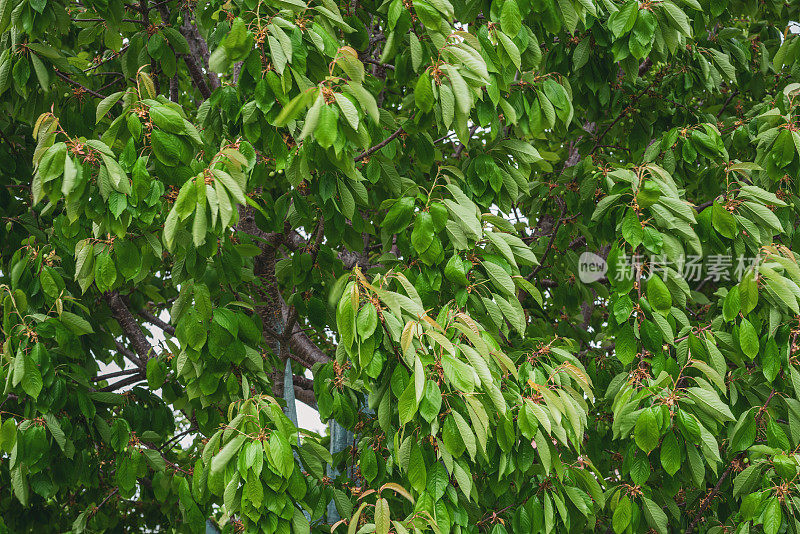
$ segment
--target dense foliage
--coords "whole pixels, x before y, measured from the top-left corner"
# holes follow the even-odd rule
[[[792,533],[800,531],[800,344],[799,188],[800,158],[800,39],[790,31],[800,12],[795,0],[384,0],[157,0],[0,0],[0,345],[0,532],[198,532],[213,523],[224,532],[473,533],[627,532]],[[325,436],[297,427],[296,400],[315,407],[331,431]]]

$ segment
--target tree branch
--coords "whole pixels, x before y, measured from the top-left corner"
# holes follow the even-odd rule
[[[9,147],[13,154],[17,157],[19,156],[19,152],[16,149],[16,148],[1,129],[0,130],[0,138],[2,138]]]
[[[194,54],[181,54],[182,59],[183,58],[194,84],[200,92],[203,98],[206,99],[210,97],[211,93],[205,77],[198,64],[198,61]],[[168,7],[163,3],[158,5],[158,10],[161,15],[162,19],[165,24],[169,24],[170,18],[170,13]],[[188,23],[191,28],[191,26],[188,22],[178,28],[179,32],[190,42],[186,29]],[[191,35],[192,39],[202,39],[198,31],[197,35]],[[190,44],[190,50],[192,49]]]
[[[311,407],[315,409],[317,408],[317,404],[315,396],[313,390],[304,389],[300,387],[295,384],[294,389],[296,399]]]
[[[92,90],[80,83],[72,79],[58,70],[59,69],[54,69],[55,74],[62,79],[67,82],[81,89],[94,97],[103,99],[107,96]]]
[[[322,240],[324,236],[324,215],[320,214],[320,218],[317,224],[315,231],[309,236],[309,240],[305,247],[305,252],[310,252],[312,257],[311,265],[313,269],[316,263]],[[298,313],[295,306],[291,306],[285,323],[284,336],[284,342],[291,336],[298,317]]]
[[[546,258],[553,247],[558,230],[561,224],[565,221],[564,217],[567,208],[566,203],[562,203],[562,209],[559,217],[555,224],[545,251],[540,260],[539,265],[534,268],[533,272],[529,275],[528,280],[532,279],[544,266]]]
[[[360,58],[362,62],[371,64],[387,69],[391,70],[395,70],[395,66],[391,64],[383,63],[378,60],[367,57],[363,57],[365,58]]]
[[[178,29],[187,40],[192,54],[200,66],[206,70],[209,86],[212,91],[220,87],[220,80],[216,73],[209,69],[209,62],[210,52],[207,44],[205,40],[200,34],[195,22],[194,15],[189,9],[184,12],[184,24]]]
[[[356,162],[366,158],[387,145],[392,141],[397,138],[400,134],[404,132],[404,128],[405,127],[401,126],[382,142],[366,150],[354,158]],[[409,117],[409,121],[414,119],[415,113]]]
[[[134,384],[141,381],[145,380],[145,377],[142,371],[139,371],[134,375],[119,381],[113,384],[103,387],[99,391],[107,392],[114,391],[123,387]]]
[[[148,322],[159,328],[170,335],[175,337],[175,327],[167,323],[161,319],[156,316],[145,310],[141,310],[137,313],[142,317]]]
[[[123,332],[130,341],[132,346],[140,361],[138,364],[140,368],[144,369],[148,360],[151,356],[155,356],[155,352],[153,348],[142,331],[140,326],[135,319],[117,291],[111,291],[104,294],[105,299],[111,309],[113,315],[120,325]]]
[[[145,364],[130,350],[123,345],[117,339],[113,339],[116,346],[116,349],[138,367],[141,368],[145,367]]]
[[[104,375],[100,375],[90,378],[90,382],[91,381],[95,382],[128,375],[141,373],[141,369],[126,369],[121,371],[113,372]]]
[[[709,495],[701,501],[699,508],[694,519],[686,531],[686,534],[692,534],[692,533],[702,518],[705,511],[719,492],[723,483],[731,473],[734,467],[735,462],[731,462],[729,466],[721,476]],[[773,388],[762,407],[760,408],[755,417],[757,426],[766,411],[769,404],[777,391]],[[745,450],[735,457],[740,459],[747,455]]]
[[[307,335],[298,324],[295,324],[291,331],[291,335],[288,339],[290,353],[290,357],[307,368],[312,368],[315,363],[325,363],[331,360]],[[289,312],[288,307],[281,297],[282,312],[286,318]]]

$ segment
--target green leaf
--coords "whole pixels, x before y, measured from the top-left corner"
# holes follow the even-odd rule
[[[612,517],[612,525],[613,529],[616,534],[623,534],[630,524],[632,519],[632,505],[630,500],[626,495],[620,498]]]
[[[0,450],[7,452],[11,452],[16,442],[17,436],[17,426],[14,419],[10,417],[7,417],[0,427]]]
[[[245,435],[241,434],[237,434],[212,458],[210,466],[210,476],[213,476],[218,473],[221,473],[233,456],[239,451],[245,440]]]
[[[181,152],[181,144],[177,137],[164,131],[155,129],[151,133],[151,144],[153,153],[160,162],[169,167],[173,167],[179,164]]]
[[[417,403],[414,383],[410,381],[398,400],[399,421],[401,426],[411,421],[413,417],[416,413],[418,408]]]
[[[408,469],[408,479],[410,484],[417,492],[421,493],[425,490],[427,483],[427,472],[425,462],[420,447],[416,444],[412,444],[411,453]]]
[[[643,235],[643,229],[638,217],[632,209],[629,209],[626,214],[621,224],[621,228],[623,236],[633,249],[635,249],[642,243]]]
[[[390,508],[387,500],[383,498],[379,498],[375,505],[375,534],[388,534],[390,527]]]
[[[712,217],[713,225],[719,234],[727,238],[732,239],[737,235],[738,231],[735,217],[730,212],[717,202],[714,202],[712,209]]]
[[[269,439],[268,457],[271,464],[283,478],[288,479],[294,469],[294,460],[289,442],[280,432],[273,432]]]
[[[714,416],[719,422],[736,421],[729,407],[721,401],[721,399],[714,392],[698,387],[691,387],[686,390],[690,399],[710,414]]]
[[[522,28],[522,20],[519,8],[517,4],[516,0],[506,0],[502,6],[500,17],[500,22],[503,33],[512,37],[516,36]]]
[[[14,494],[23,506],[27,506],[29,501],[29,487],[27,479],[23,471],[24,467],[23,466],[19,466],[14,469],[10,469],[11,479],[11,484]]]
[[[98,104],[96,110],[96,123],[99,123],[100,121],[106,114],[112,108],[116,102],[120,100],[125,93],[125,91],[119,91],[108,96],[102,99]]]
[[[424,112],[428,112],[432,109],[435,102],[435,97],[431,85],[431,80],[427,70],[419,78],[416,83],[414,94],[415,102],[417,107]]]
[[[454,419],[462,440],[471,459],[475,460],[475,455],[477,451],[475,434],[474,433],[466,421],[457,411],[453,411],[452,415]]]
[[[180,114],[172,108],[164,105],[156,105],[149,108],[149,116],[155,126],[169,133],[176,134],[183,134],[186,130],[183,118]]]
[[[768,501],[763,513],[763,525],[765,534],[777,534],[783,520],[783,512],[779,501],[777,497],[772,497]]]
[[[640,412],[635,424],[634,435],[637,446],[648,454],[658,446],[660,433],[656,417],[652,409],[646,408]]]
[[[28,354],[25,354],[23,358],[24,370],[24,374],[21,380],[21,384],[23,389],[27,394],[35,399],[38,398],[43,386],[42,374],[36,364]]]
[[[521,67],[521,57],[519,49],[509,37],[502,32],[495,32],[499,42],[514,66],[519,70]]]
[[[95,333],[90,323],[83,318],[71,312],[63,311],[60,317],[61,321],[74,333],[77,335],[81,335]]]
[[[743,353],[752,359],[759,353],[759,342],[758,335],[754,327],[747,319],[743,318],[739,327],[739,343]]]
[[[151,358],[147,361],[146,372],[146,377],[149,387],[153,390],[159,389],[165,382],[167,371],[166,366],[157,358]]]
[[[434,226],[432,217],[430,213],[424,211],[418,213],[415,219],[414,226],[411,236],[411,242],[418,254],[424,253],[431,244],[434,239]]]
[[[318,122],[314,132],[315,139],[323,148],[328,148],[332,146],[338,134],[338,119],[337,114],[331,106],[327,105],[323,105],[320,110]]]
[[[649,525],[660,534],[669,534],[669,521],[667,516],[662,509],[663,508],[659,506],[653,501],[642,495],[642,500],[644,504],[644,510],[645,516]]]
[[[691,36],[692,33],[688,18],[684,12],[674,4],[665,0],[661,4],[667,16],[684,36]]]
[[[110,442],[111,448],[118,452],[123,451],[128,444],[130,437],[130,428],[128,423],[125,419],[119,418],[115,418],[115,419],[111,426]]]
[[[728,322],[732,321],[739,313],[741,309],[739,291],[739,286],[734,286],[727,294],[723,302],[723,318]]]
[[[396,201],[389,210],[383,220],[382,227],[389,233],[397,233],[405,229],[410,222],[414,207],[414,197],[403,197]]]
[[[335,98],[340,110],[350,125],[354,130],[358,130],[359,122],[359,115],[357,110],[353,103],[345,96],[341,93],[336,93]]]
[[[515,297],[515,288],[514,283],[510,275],[499,265],[490,261],[483,261],[482,264],[494,286],[504,294],[510,297]]]
[[[111,290],[117,277],[117,271],[113,260],[108,250],[105,250],[97,256],[94,269],[95,281],[99,290],[103,292]]]
[[[609,28],[617,38],[632,30],[636,21],[639,9],[638,1],[632,0],[626,3],[620,10],[612,12],[609,17],[607,23]]]
[[[306,106],[309,101],[313,98],[315,99],[317,95],[315,92],[302,92],[296,96],[285,106],[281,110],[274,121],[274,125],[278,127],[284,127],[291,121],[295,120]]]
[[[57,418],[53,414],[47,413],[42,415],[46,425],[52,436],[63,452],[67,453],[67,441],[66,436]]]
[[[681,463],[681,447],[675,435],[672,431],[669,431],[662,440],[660,456],[661,463],[665,470],[670,476],[674,476],[676,472],[680,469]]]
[[[648,301],[653,308],[663,313],[669,312],[672,306],[672,297],[670,292],[666,285],[659,275],[653,274],[647,281],[647,295]]]

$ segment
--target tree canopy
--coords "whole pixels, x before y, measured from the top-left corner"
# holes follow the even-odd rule
[[[226,533],[647,533],[797,533],[800,529],[800,379],[799,152],[800,38],[792,32],[800,2],[771,0],[216,0],[0,0],[0,346],[0,532],[201,532],[207,523]],[[297,423],[296,401],[313,406],[331,430],[322,436]]]

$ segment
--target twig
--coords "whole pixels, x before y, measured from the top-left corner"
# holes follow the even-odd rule
[[[539,265],[536,266],[531,274],[528,278],[530,280],[543,268],[546,258],[553,247],[560,225],[565,221],[564,217],[567,207],[565,202],[562,206],[561,214],[555,224],[547,247],[543,255],[540,260]]]
[[[8,145],[12,152],[15,156],[19,156],[19,154],[16,148],[6,136],[2,129],[0,129],[0,136]]]
[[[722,107],[719,111],[716,116],[716,118],[720,118],[720,117],[730,103],[739,93],[738,89],[733,91],[732,91],[729,96],[724,103]]]
[[[98,68],[104,64],[118,57],[127,50],[127,48],[131,45],[127,44],[121,48],[119,52],[112,53],[109,57],[90,67],[82,71],[85,73],[87,73]]]
[[[194,431],[198,430],[197,426],[191,425],[188,429],[174,436],[168,440],[162,445],[157,450],[162,450],[168,446],[171,442],[176,442],[181,438]],[[173,444],[170,446],[174,446],[174,443]]]
[[[90,518],[94,516],[98,511],[108,500],[119,492],[119,487],[116,487],[113,491],[106,496],[97,506],[93,508],[88,517]]]
[[[355,161],[359,161],[368,157],[375,152],[379,150],[387,145],[392,141],[398,137],[404,130],[404,126],[401,126],[382,142],[366,150],[354,158]],[[413,120],[416,114],[412,114],[408,120]]]
[[[123,345],[119,341],[115,339],[114,341],[116,346],[117,351],[121,353],[137,366],[141,368],[145,367],[144,363],[140,360],[136,354],[127,348]]]
[[[648,86],[632,97],[630,103],[612,122],[609,126],[605,128],[595,141],[595,144],[590,153],[590,154],[594,154],[601,145],[602,140],[605,136],[615,125],[629,114],[634,108],[634,106],[643,95],[652,88],[658,78],[655,78]]]
[[[391,64],[381,62],[372,58],[364,58],[363,57],[362,62],[367,63],[369,63],[380,67],[391,70],[395,71],[395,66]]]
[[[203,99],[207,99],[211,96],[211,92],[196,57],[190,54],[181,54],[183,58],[194,84],[202,95]],[[157,8],[165,24],[169,23],[170,17],[170,12],[164,1],[153,5]],[[178,28],[183,36],[182,28]],[[146,0],[141,1],[146,3]]]
[[[706,208],[714,204],[714,200],[711,200],[695,206],[694,207],[695,211],[700,212],[701,212]]]
[[[54,69],[55,74],[67,82],[82,89],[93,96],[102,99],[106,98],[106,96],[98,92],[92,90],[80,83],[72,79],[58,70]]]
[[[453,156],[457,159],[460,158],[461,154],[466,147],[466,143],[461,143],[457,148]],[[469,133],[466,142],[468,142],[470,138],[474,135],[480,125],[476,124],[469,129]]]

